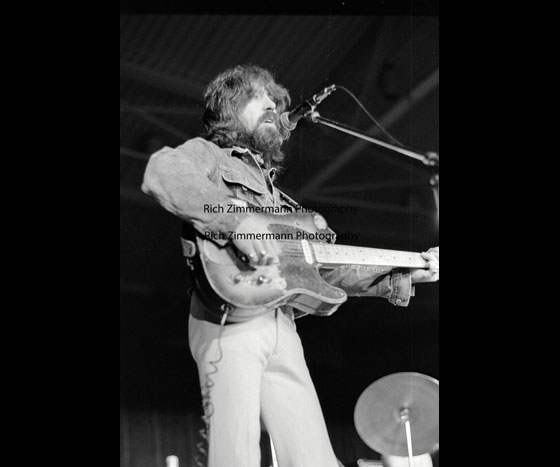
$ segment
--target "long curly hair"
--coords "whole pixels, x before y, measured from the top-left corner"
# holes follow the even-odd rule
[[[291,98],[287,89],[276,82],[271,72],[257,65],[248,64],[235,66],[224,71],[212,80],[207,87],[204,94],[205,110],[202,117],[204,132],[203,137],[222,147],[230,147],[235,145],[246,146],[251,146],[251,140],[239,118],[240,112],[249,101],[263,91],[275,102],[278,116],[291,104]],[[268,163],[280,169],[285,155],[279,148],[271,151],[265,151],[264,158]],[[289,139],[290,132],[277,124],[277,128],[282,138],[283,142]]]

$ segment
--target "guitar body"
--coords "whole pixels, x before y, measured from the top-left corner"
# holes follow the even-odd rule
[[[258,266],[250,266],[233,246],[229,245],[222,247],[202,237],[197,237],[197,243],[206,278],[214,290],[221,298],[235,307],[233,315],[246,318],[255,316],[278,306],[289,305],[304,313],[325,316],[332,314],[347,298],[346,292],[327,283],[319,274],[319,264],[309,243],[332,236],[332,232],[323,217],[316,213],[294,213],[282,215],[266,214],[258,214],[266,221],[270,232],[277,235],[276,240],[281,251],[278,264]]]

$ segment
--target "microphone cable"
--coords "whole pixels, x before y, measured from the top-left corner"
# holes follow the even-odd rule
[[[386,131],[382,126],[368,111],[354,94],[343,86],[336,85],[336,89],[342,89],[352,97],[363,111],[372,121],[379,130],[397,146],[405,148],[406,146],[399,141]]]

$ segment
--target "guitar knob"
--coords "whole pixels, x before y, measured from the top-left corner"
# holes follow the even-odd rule
[[[262,275],[257,278],[257,285],[259,285],[263,283],[267,283],[271,281],[271,279],[265,276]]]
[[[313,221],[316,227],[319,229],[323,230],[327,228],[327,223],[323,216],[322,216],[319,214],[315,214],[313,218]]]
[[[237,283],[241,282],[241,281],[243,278],[242,274],[239,273],[233,277],[233,282],[237,284]]]

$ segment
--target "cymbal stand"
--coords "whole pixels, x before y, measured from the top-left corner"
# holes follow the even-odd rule
[[[408,408],[404,407],[400,411],[400,419],[402,423],[404,423],[406,433],[409,467],[413,467],[413,455],[411,435],[410,420],[409,416],[410,412]]]
[[[278,467],[278,463],[276,455],[274,446],[271,438],[268,439],[270,439],[270,443],[272,460],[272,466],[270,467]]]

